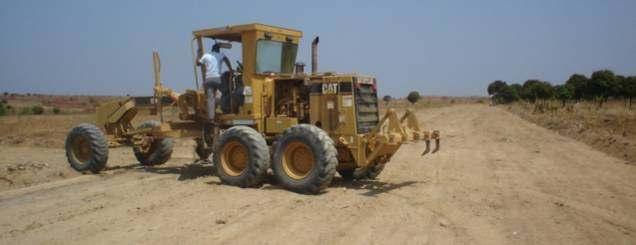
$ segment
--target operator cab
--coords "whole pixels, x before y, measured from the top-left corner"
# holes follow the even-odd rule
[[[302,36],[302,32],[296,30],[254,23],[256,24],[237,25],[198,30],[193,32],[193,42],[198,47],[194,58],[202,56],[205,51],[202,47],[207,47],[216,42],[228,43],[239,48],[233,48],[228,58],[235,61],[233,71],[222,73],[222,112],[217,118],[220,126],[225,128],[237,125],[251,126],[263,131],[267,131],[268,118],[284,114],[291,119],[283,118],[271,120],[269,124],[284,122],[274,127],[276,132],[297,123],[290,115],[299,115],[298,107],[294,106],[294,111],[287,111],[293,107],[287,106],[293,99],[292,93],[299,95],[305,82],[303,78],[294,77],[294,69],[299,41]],[[202,71],[195,74],[197,84],[205,80],[205,73]]]

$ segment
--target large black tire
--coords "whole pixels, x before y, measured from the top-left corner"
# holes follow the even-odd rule
[[[261,184],[266,173],[270,166],[270,157],[269,148],[265,140],[262,135],[252,128],[245,126],[234,126],[223,132],[214,146],[213,162],[218,176],[223,183],[230,185],[242,187],[254,187]]]
[[[347,180],[351,180],[354,179],[354,173],[355,169],[340,169],[342,170],[337,170],[337,171],[343,179]]]
[[[141,165],[147,166],[151,166],[160,165],[166,163],[171,157],[173,150],[173,140],[170,138],[159,138],[154,140],[151,144],[150,149],[145,153],[137,147],[133,147],[133,151],[135,156]],[[157,121],[153,120],[149,120],[144,122],[138,126],[138,129],[149,128],[155,127],[161,125],[161,123]]]
[[[90,171],[93,173],[97,173],[105,168],[108,158],[108,144],[101,130],[92,124],[83,123],[72,129],[67,136],[65,146],[67,159],[71,167],[77,171],[81,172]]]
[[[336,167],[338,163],[337,156],[337,152],[334,142],[325,131],[313,125],[305,124],[301,124],[291,127],[284,131],[283,134],[276,144],[272,168],[275,176],[280,184],[290,190],[301,193],[310,193],[315,194],[320,192],[329,186],[336,172]],[[313,161],[308,166],[306,162],[300,162],[308,159]],[[309,157],[303,157],[306,155],[312,155]]]

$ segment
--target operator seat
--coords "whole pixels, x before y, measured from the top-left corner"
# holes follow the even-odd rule
[[[224,114],[234,114],[238,113],[239,106],[243,105],[244,101],[243,89],[244,87],[241,74],[233,76],[230,71],[227,71],[222,74],[221,79],[221,85],[220,92],[222,93],[221,100],[221,109]]]

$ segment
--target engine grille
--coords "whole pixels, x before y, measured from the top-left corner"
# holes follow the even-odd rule
[[[376,127],[379,121],[378,104],[377,93],[374,84],[376,83],[356,83],[354,87],[355,87],[355,99],[356,103],[357,123],[357,130],[359,134],[367,133]]]

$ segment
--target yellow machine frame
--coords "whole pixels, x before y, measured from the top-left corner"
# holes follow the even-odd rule
[[[161,79],[161,63],[157,52],[152,53],[155,74],[154,95],[155,111],[161,115],[161,124],[146,128],[134,128],[131,122],[138,110],[132,98],[103,104],[97,108],[97,124],[104,129],[110,147],[125,145],[137,147],[140,155],[152,147],[153,142],[166,137],[193,137],[197,142],[197,151],[202,159],[211,152],[214,141],[221,131],[238,125],[249,126],[261,134],[270,145],[277,140],[286,129],[298,124],[312,124],[325,131],[333,141],[337,150],[338,170],[356,169],[382,165],[389,161],[402,144],[408,141],[423,140],[427,143],[423,155],[429,152],[430,140],[435,140],[435,153],[439,148],[439,132],[423,130],[413,111],[409,110],[400,118],[393,109],[388,109],[381,117],[377,101],[376,78],[357,74],[339,74],[327,72],[317,73],[317,37],[312,43],[312,72],[307,74],[297,63],[294,70],[286,73],[257,72],[257,50],[259,40],[271,40],[297,46],[303,36],[301,31],[255,23],[243,25],[235,25],[194,31],[192,41],[193,63],[205,53],[204,39],[228,42],[240,42],[242,47],[242,68],[241,75],[243,103],[229,113],[216,113],[213,131],[208,131],[207,110],[204,103],[206,96],[199,84],[205,80],[205,66],[199,73],[194,65],[196,89],[179,94],[164,86]],[[163,97],[170,97],[179,111],[179,120],[164,122],[163,113]]]

